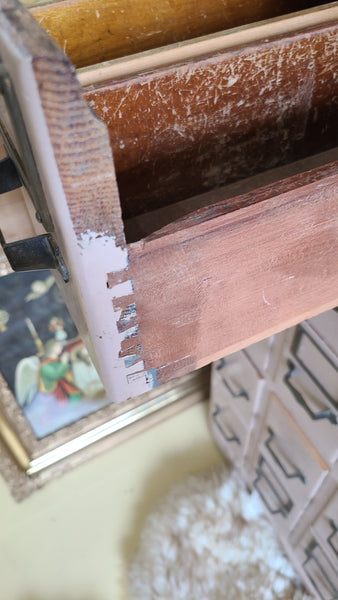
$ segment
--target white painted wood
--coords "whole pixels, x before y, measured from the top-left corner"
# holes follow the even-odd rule
[[[18,98],[45,195],[48,208],[55,225],[56,239],[70,273],[70,280],[66,285],[57,272],[56,279],[68,304],[69,309],[82,337],[90,350],[97,369],[112,401],[120,402],[130,397],[139,395],[153,388],[155,384],[152,373],[140,373],[143,367],[139,363],[127,367],[124,359],[119,357],[121,337],[118,332],[117,323],[120,313],[112,309],[112,299],[131,290],[131,284],[127,282],[121,287],[115,286],[111,291],[107,290],[107,273],[126,269],[128,260],[126,247],[117,247],[113,234],[108,238],[103,236],[101,231],[86,231],[79,240],[76,234],[56,160],[34,72],[32,58],[23,41],[18,42],[15,31],[10,23],[3,29],[0,38],[0,52],[4,66],[9,74]],[[55,61],[59,58],[55,51]],[[111,159],[111,169],[115,168]]]

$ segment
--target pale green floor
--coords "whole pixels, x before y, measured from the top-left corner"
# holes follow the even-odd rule
[[[4,481],[0,480],[0,600],[126,600],[125,575],[137,544],[144,519],[157,501],[174,484],[190,474],[196,473],[221,462],[221,458],[211,439],[207,422],[207,406],[205,402],[192,407],[77,468],[51,483],[19,504],[13,501]]]

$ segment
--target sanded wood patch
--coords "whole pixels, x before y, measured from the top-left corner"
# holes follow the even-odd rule
[[[129,246],[129,252],[136,306],[139,320],[138,341],[142,346],[145,366],[157,370],[158,381],[163,382],[246,346],[338,304],[338,282],[336,268],[338,257],[338,209],[337,162],[326,173],[319,169],[317,180],[287,192],[280,188],[268,198],[234,212],[213,218],[153,239],[146,239]]]

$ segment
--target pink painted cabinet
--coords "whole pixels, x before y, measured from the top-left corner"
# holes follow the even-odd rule
[[[246,376],[239,380],[238,385],[246,388],[246,397],[250,398],[251,410],[244,412],[239,428],[232,416],[237,416],[236,396],[229,396],[227,383],[231,377],[232,356],[217,362],[213,365],[210,412],[211,426],[214,437],[222,452],[236,464],[250,488],[257,491],[265,507],[266,513],[274,526],[292,562],[305,583],[318,599],[331,600],[338,595],[338,555],[337,551],[338,517],[338,311],[331,310],[271,338],[265,344],[265,361],[255,348],[244,350],[262,365],[270,365],[261,372],[261,384],[259,390]],[[232,437],[228,432],[232,425]]]

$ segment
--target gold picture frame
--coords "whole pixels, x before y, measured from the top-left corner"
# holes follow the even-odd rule
[[[83,417],[40,439],[35,434],[2,374],[0,372],[0,472],[8,483],[15,499],[21,500],[51,479],[80,463],[113,446],[136,433],[192,404],[208,398],[209,368],[204,368],[121,404],[109,404]],[[0,254],[0,276],[10,273],[10,268],[4,256]]]

